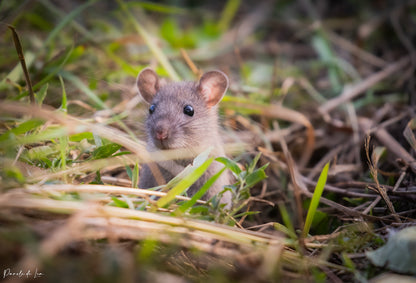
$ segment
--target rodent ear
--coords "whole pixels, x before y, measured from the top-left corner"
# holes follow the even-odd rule
[[[159,78],[155,72],[151,69],[149,68],[145,68],[138,74],[136,83],[139,91],[139,93],[144,99],[146,101],[150,104],[152,101],[154,96],[157,92],[159,89]]]
[[[221,100],[225,93],[227,89],[229,84],[227,76],[223,72],[219,71],[211,71],[204,74],[199,81],[198,90],[203,96],[206,102],[208,107],[215,106]]]

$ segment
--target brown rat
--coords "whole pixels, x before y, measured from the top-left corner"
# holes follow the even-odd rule
[[[195,149],[213,147],[212,157],[224,156],[223,144],[219,133],[217,105],[224,95],[228,87],[228,77],[220,71],[213,71],[205,73],[198,82],[179,82],[169,83],[164,86],[160,85],[159,78],[153,70],[146,68],[140,72],[137,78],[137,86],[140,94],[146,102],[150,104],[148,116],[145,125],[147,133],[148,152],[169,149],[187,149],[196,154]],[[139,188],[151,188],[167,182],[177,175],[186,166],[191,163],[192,159],[181,159],[158,162],[157,165],[161,176],[156,180],[148,165],[144,165],[140,173]],[[195,194],[206,181],[223,167],[221,163],[214,161],[207,170],[187,191],[189,196]],[[231,176],[226,170],[211,187],[208,192],[204,195],[203,199],[207,200],[222,191],[224,186],[231,184]],[[230,207],[231,201],[231,192],[226,191],[220,201]]]

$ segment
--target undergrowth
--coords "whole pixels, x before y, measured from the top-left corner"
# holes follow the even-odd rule
[[[1,31],[0,60],[0,259],[3,278],[41,278],[47,282],[142,281],[279,282],[283,280],[325,282],[366,281],[381,274],[398,281],[391,272],[415,276],[412,240],[415,215],[415,66],[415,26],[416,8],[414,1],[369,3],[316,1],[244,1],[234,0],[179,4],[133,1],[40,1],[0,1]],[[135,79],[138,72],[150,65],[165,81],[196,80],[205,70],[220,69],[229,76],[231,85],[220,106],[221,123],[227,156],[213,159],[208,148],[166,185],[146,190],[138,188],[141,164],[179,155],[189,157],[187,152],[147,153],[143,123],[147,109],[137,94]],[[219,176],[228,170],[236,181],[223,189],[232,193],[232,206],[227,207],[219,201],[221,194],[205,202],[201,198]],[[223,163],[224,169],[207,181],[194,196],[187,196],[186,189],[201,176],[213,161]],[[408,257],[393,255],[402,248],[409,253]]]

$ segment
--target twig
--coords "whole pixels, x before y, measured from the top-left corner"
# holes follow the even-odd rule
[[[315,145],[315,133],[313,125],[307,117],[301,113],[297,111],[278,105],[265,105],[240,101],[225,101],[221,103],[226,106],[244,108],[253,111],[253,112],[265,117],[274,118],[301,124],[306,128],[306,144],[304,152],[299,162],[299,167],[305,167],[309,160],[312,155]]]
[[[325,187],[325,191],[337,193],[342,194],[346,196],[361,198],[370,198],[372,199],[377,197],[377,195],[376,194],[372,194],[355,192],[352,191],[347,189],[343,189],[336,187],[335,186],[326,184]],[[316,186],[316,182],[309,179],[310,178],[304,177],[302,175],[302,180],[309,185]]]
[[[381,199],[381,198],[380,194],[379,197],[378,195],[374,201],[373,199],[373,202],[361,213],[365,214],[367,214],[371,211],[370,210],[374,208]]]
[[[393,192],[396,192],[404,178],[406,173],[406,171],[408,167],[407,165],[406,167],[402,169],[402,174],[401,172],[400,176],[396,182],[393,188]]]
[[[380,81],[388,77],[397,72],[405,67],[409,64],[409,56],[407,56],[394,63],[395,64],[390,64],[385,68],[351,87],[345,88],[343,92],[339,96],[328,101],[324,104],[317,109],[324,115],[325,115],[332,110],[338,106],[354,98],[362,93]]]
[[[280,140],[280,144],[281,146],[286,159],[287,164],[290,175],[294,190],[294,194],[296,203],[297,210],[298,224],[301,227],[305,226],[304,225],[303,216],[303,212],[301,198],[301,190],[298,183],[301,179],[298,179],[296,174],[295,172],[297,171],[295,166],[296,166],[292,158],[285,141],[283,137]],[[301,237],[300,235],[299,240],[302,246],[304,246],[303,239],[302,235]],[[276,123],[275,121],[274,126],[276,129],[280,129],[280,128],[277,122]]]
[[[384,128],[380,128],[372,129],[372,121],[366,118],[359,118],[359,124],[363,131],[369,133],[373,133],[376,137],[385,147],[395,155],[400,158],[404,160],[410,167],[416,173],[416,161],[413,156],[408,153]]]
[[[366,138],[365,143],[365,150],[368,162],[368,165],[372,176],[376,184],[376,190],[380,195],[382,197],[391,213],[397,222],[401,222],[399,216],[397,215],[393,205],[390,200],[388,196],[384,187],[380,185],[378,179],[377,162],[372,154],[371,156],[370,153],[370,137],[369,134]]]
[[[198,68],[192,60],[184,48],[181,48],[180,51],[182,56],[187,64],[194,74],[195,75],[199,78],[202,74],[202,71],[199,69]]]
[[[362,60],[373,65],[377,67],[385,67],[386,65],[386,61],[366,51],[355,45],[348,40],[341,36],[329,30],[325,30],[326,34],[327,34],[330,41],[334,44],[354,54]]]

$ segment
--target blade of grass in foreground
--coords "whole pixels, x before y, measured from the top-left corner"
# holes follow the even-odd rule
[[[307,215],[302,235],[304,239],[308,235],[313,219],[317,208],[319,204],[319,201],[324,189],[324,187],[326,183],[328,173],[329,165],[329,161],[324,167],[321,173],[314,191]]]
[[[202,175],[208,168],[213,161],[214,160],[213,158],[209,158],[198,167],[195,168],[192,173],[191,173],[180,181],[176,186],[171,189],[165,197],[161,198],[157,201],[157,205],[158,207],[162,207],[169,203],[170,202],[175,199],[176,195],[179,195],[189,187],[202,176]]]
[[[226,169],[226,167],[224,167],[224,168],[210,178],[200,189],[191,199],[179,207],[175,212],[179,212],[183,213],[192,206],[200,199],[202,198],[202,197]]]

